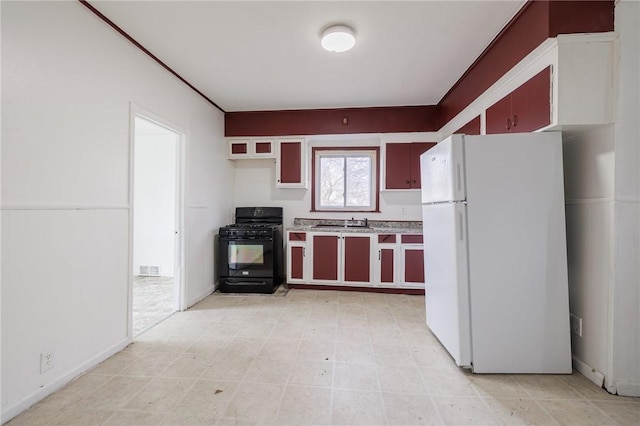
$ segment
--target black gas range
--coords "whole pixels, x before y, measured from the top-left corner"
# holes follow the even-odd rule
[[[236,209],[236,223],[219,228],[219,253],[220,291],[230,293],[273,293],[283,280],[284,273],[282,217],[282,208],[276,207],[244,207]]]

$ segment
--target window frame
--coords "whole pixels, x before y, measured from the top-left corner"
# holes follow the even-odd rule
[[[380,146],[352,146],[348,147],[334,146],[329,147],[313,147],[311,158],[311,212],[364,212],[379,213],[380,199]],[[360,151],[367,151],[372,153],[375,158],[372,165],[372,205],[364,209],[351,207],[339,208],[320,208],[318,198],[320,191],[317,187],[318,181],[319,164],[316,164],[316,160],[321,153],[326,152],[330,152],[347,156]]]

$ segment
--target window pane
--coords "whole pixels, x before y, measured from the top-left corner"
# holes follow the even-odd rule
[[[344,157],[338,157],[320,156],[320,205],[323,207],[344,207]]]
[[[346,205],[350,207],[367,207],[371,205],[371,158],[368,156],[364,157],[346,157],[346,164],[347,186],[346,197]]]

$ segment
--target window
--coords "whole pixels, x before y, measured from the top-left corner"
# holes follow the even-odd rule
[[[317,211],[378,211],[378,147],[354,147],[352,148],[313,148],[313,189],[312,210]]]

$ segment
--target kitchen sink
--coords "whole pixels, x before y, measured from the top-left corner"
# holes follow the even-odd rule
[[[371,227],[367,224],[317,224],[312,226],[314,227],[312,228],[355,228],[364,229],[368,229]]]

